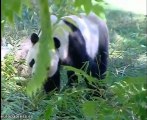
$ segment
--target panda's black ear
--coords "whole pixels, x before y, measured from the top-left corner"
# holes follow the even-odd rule
[[[55,47],[57,50],[60,46],[60,42],[58,38],[54,37],[53,39],[54,41]]]
[[[38,42],[39,38],[37,34],[35,33],[34,32],[31,36],[31,42],[34,44]]]

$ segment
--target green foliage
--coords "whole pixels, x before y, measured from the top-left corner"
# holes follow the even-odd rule
[[[52,116],[53,110],[53,106],[49,104],[47,107],[48,109],[44,112],[45,114],[44,115],[46,116],[44,116],[46,120],[50,118]]]
[[[108,88],[106,91],[106,98],[104,99],[96,97],[91,96],[91,100],[86,99],[87,94],[89,91],[83,83],[78,84],[76,87],[70,88],[64,88],[63,82],[61,88],[61,93],[45,96],[41,92],[35,94],[36,96],[32,98],[27,97],[26,92],[26,87],[25,83],[28,81],[23,81],[17,73],[18,72],[14,66],[14,56],[8,56],[2,64],[2,87],[1,91],[2,95],[1,100],[1,108],[2,115],[29,115],[31,120],[41,119],[45,119],[68,120],[72,119],[79,120],[87,120],[91,119],[98,120],[147,120],[146,114],[147,106],[146,102],[147,100],[146,91],[147,93],[146,82],[146,77],[141,77],[146,74],[146,41],[145,26],[146,20],[140,16],[136,15],[131,16],[130,13],[119,11],[112,11],[108,10],[107,15],[106,14],[109,27],[111,43],[110,44],[110,53],[109,66],[107,79],[106,84],[108,84]],[[68,0],[49,0],[52,4],[49,3],[49,7],[54,11],[49,11],[52,13],[58,13],[59,16],[66,15],[74,13],[75,14],[82,11],[88,7],[88,2],[93,9],[102,9],[93,6],[101,6],[100,4],[96,4],[97,2],[101,2],[101,0],[84,1],[77,1],[76,5],[75,5],[78,10],[72,5],[75,3]],[[24,24],[24,28],[15,28],[11,29],[9,25],[5,24],[6,32],[4,37],[11,41],[21,39],[25,35],[23,30],[29,33],[35,30],[31,27],[27,28]],[[95,79],[87,75],[84,71],[70,67],[65,66],[65,69],[71,70],[75,71],[78,76],[78,80],[82,81],[80,76],[82,75],[86,77],[91,81],[95,81]],[[26,10],[23,20],[31,26],[34,23],[28,22],[33,15],[33,11],[29,9]],[[41,80],[37,87],[35,87],[38,78],[33,80],[32,84],[30,84],[31,90],[33,91],[40,87],[43,81],[43,80],[40,76]],[[44,45],[48,42],[53,42],[50,38],[52,36],[46,36],[42,35],[42,43],[40,51]],[[50,23],[48,17],[47,19],[43,18],[46,21],[40,20],[46,24],[40,25],[47,28],[41,28],[49,32],[48,28]],[[9,18],[5,17],[3,12],[6,8],[2,9],[3,16],[1,22],[1,26]],[[13,2],[7,0],[3,0],[2,7],[7,2],[8,6],[12,6]],[[61,71],[62,80],[67,81],[64,75],[67,73]],[[22,85],[18,84],[18,78],[21,81]],[[39,54],[40,59],[45,57]],[[34,25],[38,26],[37,20]],[[20,19],[19,18],[16,24],[17,26]],[[44,67],[39,68],[40,70],[45,68],[45,64]],[[29,16],[26,21],[26,16],[30,15]],[[47,11],[47,7],[43,8]],[[49,46],[47,47],[44,49],[49,49]],[[44,12],[43,15],[47,13],[49,12]],[[43,6],[44,3],[39,5]],[[85,11],[88,12],[89,8]],[[18,9],[22,9],[20,6]],[[41,10],[37,10],[36,13]],[[38,61],[38,67],[39,65],[39,59]],[[40,54],[43,52],[41,50]],[[12,12],[8,14],[12,14]]]
[[[50,113],[50,117],[47,118],[54,119],[62,119],[66,120],[71,119],[82,119],[85,117],[82,114],[82,110],[79,108],[82,106],[80,106],[82,102],[82,100],[85,100],[82,97],[82,96],[84,93],[84,89],[78,88],[79,89],[74,88],[72,89],[66,89],[63,93],[57,94],[56,93],[53,97],[46,102],[49,104],[49,105],[44,108],[46,108],[45,111],[51,111]],[[46,112],[44,112],[44,117],[41,117],[47,119],[46,116]],[[52,112],[51,110],[52,107]]]
[[[49,3],[50,13],[53,14],[57,15],[59,18],[70,14],[75,14],[79,11],[77,10],[75,10],[74,4],[73,0],[68,1],[70,0],[49,0]]]
[[[128,120],[132,118],[131,117],[137,118],[142,120],[146,120],[146,115],[145,113],[147,109],[147,105],[145,101],[147,101],[146,92],[147,92],[146,85],[146,81],[145,83],[146,78],[144,77],[137,77],[139,78],[129,77],[131,78],[126,78],[126,79],[120,82],[118,82],[112,86],[111,87],[108,91],[112,90],[114,95],[116,96],[112,97],[111,97],[105,100],[100,99],[96,101],[88,101],[84,102],[83,107],[83,111],[85,115],[89,118],[95,119],[97,120],[98,118],[101,119],[111,119],[109,120],[118,119],[124,119]]]
[[[14,80],[13,79],[14,75],[15,77],[17,72],[16,70],[12,64],[14,63],[14,56],[10,55],[6,57],[6,61],[3,61],[2,64],[2,68],[1,66],[2,70],[1,74],[2,76],[1,75],[2,81],[2,85],[1,83],[2,87],[1,90],[3,91],[2,96],[3,98],[4,96],[4,98],[8,96],[8,93],[6,92],[10,91],[8,92],[13,91],[17,90],[13,88],[17,87],[15,86],[17,85],[13,84]]]
[[[2,110],[1,114],[4,115],[8,115],[8,116],[17,114],[21,114],[24,109],[23,110],[22,105],[24,105],[25,101],[29,101],[28,100],[24,94],[24,88],[20,87],[22,86],[18,84],[18,83],[23,80],[19,77],[17,77],[17,72],[18,72],[16,68],[14,66],[14,55],[10,55],[12,54],[8,55],[7,55],[4,61],[2,61],[2,67],[1,65],[2,70],[1,77],[1,106]],[[16,77],[19,78],[21,79],[16,79]]]
[[[27,6],[23,6],[22,9],[22,13],[21,17],[17,16],[15,16],[15,23],[18,23],[16,24],[15,25],[15,26],[18,30],[27,29],[27,30],[30,36],[30,33],[34,31],[36,32],[37,29],[37,32],[39,27],[40,29],[40,25],[38,24],[39,22],[39,17],[38,12],[39,12],[37,8],[38,7],[34,5],[36,4],[31,5],[34,7],[28,8]]]
[[[92,11],[96,13],[99,16],[104,19],[105,19],[105,16],[104,11],[105,5],[103,0],[85,0],[84,2],[81,0],[69,0],[71,1],[67,0],[49,0],[50,6],[50,11],[52,14],[56,14],[59,18],[66,15],[73,14],[78,14],[80,12],[86,12],[87,14]]]
[[[66,119],[64,120],[73,119],[91,119],[98,120],[96,119],[105,120],[109,119],[111,120],[118,119],[122,119],[129,120],[135,118],[135,119],[146,120],[146,115],[145,113],[147,108],[146,107],[146,102],[147,98],[146,98],[145,94],[147,90],[145,87],[146,82],[145,81],[145,77],[137,77],[139,78],[132,77],[128,77],[128,78],[121,80],[123,81],[117,82],[107,90],[107,98],[105,99],[95,97],[90,101],[85,98],[86,93],[86,89],[84,88],[79,87],[75,88],[67,89],[61,93],[60,94],[56,94],[46,101],[48,104],[45,108],[45,109],[40,118],[51,119]]]
[[[65,69],[69,71],[74,71],[74,72],[78,77],[78,82],[80,83],[82,77],[84,77],[88,80],[88,84],[89,84],[95,88],[97,88],[98,91],[99,89],[99,94],[102,96],[104,96],[104,92],[105,94],[104,89],[103,89],[99,86],[105,86],[106,84],[106,80],[99,80],[96,78],[92,77],[92,76],[87,74],[87,69],[88,63],[89,62],[85,63],[85,65],[81,67],[84,68],[85,66],[85,70],[79,69],[69,66],[64,66]],[[82,82],[85,81],[84,79]]]
[[[102,0],[85,0],[84,2],[81,0],[75,0],[75,4],[74,2],[75,7],[78,7],[76,8],[81,9],[87,13],[87,14],[92,11],[94,12],[99,16],[104,19],[105,19],[104,8],[104,1]]]
[[[4,22],[8,20],[10,23],[14,23],[14,15],[16,15],[16,14],[20,16],[21,16],[22,11],[21,13],[22,7],[24,5],[30,6],[28,5],[30,5],[30,1],[28,0],[23,1],[25,0],[10,0],[12,1],[6,0],[2,0],[1,3],[2,3],[1,8],[2,6],[2,14],[1,12],[2,16],[1,22],[2,26],[4,23],[2,23],[3,20]]]
[[[96,113],[98,110],[97,104],[99,104],[95,101],[87,101],[83,103],[83,107],[82,108],[85,115],[86,116],[90,118],[90,117],[94,119],[95,120],[99,119],[96,117]]]
[[[112,87],[111,85],[111,90],[116,94],[115,99],[119,102],[121,108],[122,112],[127,112],[127,110],[128,108],[131,112],[132,110],[132,114],[135,118],[136,115],[139,119],[144,120],[146,119],[146,115],[145,112],[147,109],[147,105],[145,101],[147,101],[147,97],[146,94],[147,90],[146,85],[147,85],[146,80],[146,76],[142,77],[138,77],[134,78],[134,77],[127,78],[124,80],[120,82],[116,82]]]
[[[8,55],[10,56],[7,56],[5,61],[3,62],[2,63],[2,76],[5,77],[6,80],[8,80],[15,76],[17,71],[16,70],[13,65],[12,67],[12,64],[14,64],[14,56],[12,55]]]
[[[109,67],[112,72],[109,74],[113,73],[114,77],[110,79],[113,81],[119,81],[119,77],[129,76],[133,76],[135,77],[139,75],[145,75],[146,73],[146,49],[147,49],[145,44],[147,43],[146,38],[144,32],[145,34],[146,29],[145,25],[146,21],[145,16],[141,15],[136,15],[132,13],[128,12],[120,11],[109,11],[111,10],[107,11],[107,17],[108,21],[107,21],[110,34],[110,44],[109,51],[110,49],[109,59],[110,57],[109,62],[112,64],[109,64]]]
[[[136,46],[139,46],[139,44],[143,44],[143,45],[147,46],[146,35],[146,26],[144,25],[147,21],[146,17],[141,15],[136,15],[130,12],[123,12],[119,10],[115,10],[117,11],[111,11],[111,13],[106,17],[110,20],[108,22],[109,27],[114,31],[112,32],[118,33],[118,35],[123,36],[121,37],[126,38],[130,40],[126,40],[133,46],[135,42]],[[111,37],[113,37],[112,40],[113,42],[115,39],[113,33]],[[122,16],[126,16],[127,17],[122,17]],[[112,19],[109,18],[114,18]],[[131,32],[128,32],[129,31]]]
[[[84,2],[80,0],[76,0],[75,2],[75,6],[80,7],[81,7],[82,4],[84,7],[84,11],[85,9],[86,13],[89,13],[91,11],[92,5],[92,1],[90,0],[85,0],[85,2]]]

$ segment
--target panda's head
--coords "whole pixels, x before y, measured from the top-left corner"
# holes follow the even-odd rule
[[[32,46],[29,50],[28,55],[27,53],[26,61],[33,75],[34,71],[35,73],[36,67],[36,63],[37,57],[39,50],[39,44],[40,44],[39,40],[39,36],[35,33],[33,33],[30,38],[30,39]],[[51,59],[50,66],[50,70],[49,68],[48,70],[49,66],[46,66],[48,71],[48,76],[51,77],[54,75],[58,68],[59,58],[59,57],[56,50],[54,49],[53,49],[49,51],[46,51],[50,57]],[[59,46],[58,44],[57,47]]]

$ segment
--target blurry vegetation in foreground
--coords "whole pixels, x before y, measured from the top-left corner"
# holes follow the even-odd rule
[[[116,119],[127,120],[147,120],[146,113],[147,105],[146,103],[147,99],[146,92],[147,58],[147,42],[146,25],[147,19],[142,15],[137,15],[130,13],[121,11],[111,10],[106,10],[106,16],[108,25],[110,33],[110,50],[108,72],[107,79],[106,77],[107,82],[108,90],[105,91],[105,95],[106,99],[96,98],[92,98],[89,102],[85,97],[85,88],[80,85],[76,88],[71,89],[67,89],[58,94],[51,96],[46,97],[39,92],[35,98],[31,98],[27,97],[25,92],[27,80],[27,78],[19,75],[17,68],[14,67],[14,58],[13,54],[6,57],[5,62],[2,63],[2,87],[1,91],[2,95],[1,102],[1,115],[31,115],[32,119],[37,120],[35,119],[51,116],[53,120],[68,120],[73,119],[77,120],[81,119],[86,120],[90,119],[101,120],[107,119],[112,120]],[[22,19],[16,17],[16,22],[13,28],[7,23],[5,27],[4,36],[7,42],[8,43],[14,46],[25,36],[30,36],[30,33],[37,32],[39,28],[38,21],[38,17],[36,13],[30,10],[24,10]],[[65,76],[65,72],[63,69],[62,75],[63,85],[67,80]]]

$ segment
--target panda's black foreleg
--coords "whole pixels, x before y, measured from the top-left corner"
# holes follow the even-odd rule
[[[97,63],[92,60],[89,61],[89,66],[87,68],[87,74],[90,75],[95,78],[99,79],[98,72],[99,74],[99,70],[97,64]],[[86,83],[89,89],[90,88],[94,88],[94,86],[89,84],[89,81],[85,78]]]
[[[67,71],[68,80],[67,84],[68,86],[72,86],[76,83],[78,82],[78,78],[75,74],[75,72],[71,71]]]
[[[53,90],[58,91],[60,90],[60,75],[59,68],[54,75],[52,77],[48,77],[47,80],[44,85],[44,89],[46,93],[53,91]]]

